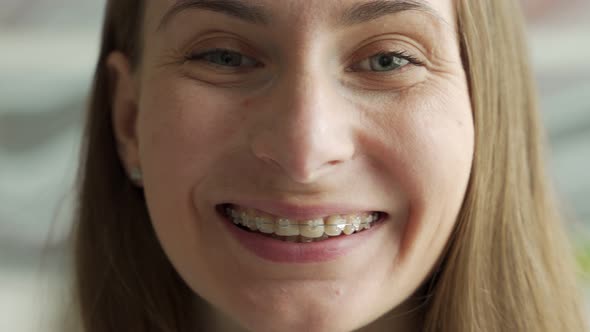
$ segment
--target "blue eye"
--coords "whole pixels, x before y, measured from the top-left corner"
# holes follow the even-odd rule
[[[246,67],[255,67],[259,65],[257,61],[238,52],[233,51],[225,49],[214,49],[198,54],[189,56],[187,60],[196,61],[204,61],[220,66],[233,68]]]
[[[404,55],[397,52],[392,52],[388,53],[379,53],[368,58],[360,62],[357,66],[360,69],[365,71],[384,72],[393,71],[397,69],[401,68],[411,63],[415,64],[419,64],[419,62],[409,56]]]

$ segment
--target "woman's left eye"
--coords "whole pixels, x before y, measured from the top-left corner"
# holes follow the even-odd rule
[[[235,51],[224,49],[213,49],[215,50],[210,50],[194,55],[189,56],[186,60],[195,61],[205,61],[215,65],[231,68],[250,67],[255,67],[259,65],[259,64],[256,60]]]
[[[419,64],[419,62],[411,57],[397,52],[391,52],[387,53],[379,53],[365,59],[356,65],[354,69],[359,69],[363,71],[386,72],[393,71],[401,68],[411,63],[414,64]]]

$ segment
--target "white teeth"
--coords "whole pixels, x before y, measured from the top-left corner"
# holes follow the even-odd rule
[[[343,233],[347,235],[351,235],[355,230],[354,231],[354,226],[350,224],[347,224],[344,229],[343,232]]]
[[[342,232],[346,226],[345,224],[346,220],[337,214],[336,216],[330,216],[326,219],[325,226],[325,233],[331,236],[339,236]]]
[[[344,234],[349,235],[353,234],[355,231],[353,226],[351,225],[346,225],[345,229],[343,231]]]
[[[284,236],[296,236],[300,234],[299,227],[299,225],[295,222],[288,219],[282,218],[281,218],[277,220],[275,232],[277,235]]]
[[[225,212],[235,224],[243,226],[252,231],[258,231],[265,234],[270,235],[274,238],[290,242],[313,242],[329,238],[331,236],[339,236],[343,233],[349,235],[370,228],[372,223],[379,219],[379,213],[365,213],[345,215],[336,215],[304,221],[291,220],[286,218],[275,217],[264,212],[255,210],[250,208],[234,208],[227,205]]]
[[[245,219],[245,226],[249,228],[250,230],[254,231],[258,230],[257,225],[255,219],[256,218],[248,217],[246,218]]]
[[[364,229],[369,229],[373,223],[373,222],[377,220],[377,216],[373,215],[371,215],[368,220],[369,221],[364,224]]]
[[[237,213],[238,217],[237,218],[240,224],[254,231],[257,230],[256,225],[253,219],[249,213],[245,211],[244,211]]]
[[[361,228],[362,218],[359,216],[353,216],[352,219],[352,223],[354,230],[355,231],[359,231]]]
[[[275,229],[274,228],[274,223],[272,219],[267,217],[255,217],[256,225],[259,231],[266,234],[270,234],[274,233]]]
[[[350,235],[360,228],[360,217],[357,215],[348,215],[350,216],[346,216],[342,217],[346,220],[346,224],[343,230],[343,234]]]
[[[308,220],[303,224],[299,226],[300,234],[303,236],[310,238],[319,238],[323,235],[325,230],[323,218],[316,218],[318,219]]]

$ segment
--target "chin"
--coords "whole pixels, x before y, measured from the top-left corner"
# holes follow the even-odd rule
[[[274,312],[256,313],[246,311],[245,315],[249,317],[242,317],[240,325],[250,331],[263,332],[273,332],[277,331],[292,332],[298,332],[302,331],[311,332],[346,332],[355,330],[365,325],[351,314],[344,310],[341,310],[337,307],[327,311],[311,312],[289,313]]]
[[[295,286],[294,285],[277,286],[272,290],[251,289],[239,291],[231,302],[227,317],[234,317],[238,325],[250,331],[263,332],[273,332],[277,331],[296,332],[304,331],[309,332],[346,332],[358,329],[375,320],[389,310],[383,306],[383,303],[367,300],[378,296],[370,296],[365,292],[346,292],[347,287],[332,285]]]

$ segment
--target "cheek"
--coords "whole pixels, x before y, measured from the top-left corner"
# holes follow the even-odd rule
[[[466,87],[461,89],[448,84],[442,87],[424,87],[406,95],[399,96],[389,109],[379,112],[372,125],[377,130],[365,136],[367,146],[370,146],[375,160],[379,160],[383,175],[394,178],[407,196],[408,202],[408,218],[403,232],[398,261],[401,265],[410,262],[412,266],[428,266],[435,261],[447,240],[461,206],[469,179],[473,156],[474,134],[470,102]]]
[[[176,80],[170,84],[164,79],[154,79],[143,86],[138,127],[140,161],[144,178],[144,190],[151,219],[162,244],[169,255],[177,267],[191,265],[174,261],[188,255],[178,253],[193,252],[195,256],[204,255],[194,249],[208,240],[201,237],[203,230],[203,223],[194,223],[200,213],[193,200],[195,187],[204,180],[215,164],[218,168],[222,152],[227,150],[229,143],[236,140],[236,126],[239,121],[233,114],[237,102],[233,99],[215,95],[215,92]]]
[[[178,272],[197,293],[209,299],[229,298],[227,294],[223,295],[227,283],[232,284],[239,282],[235,273],[219,278],[219,271],[227,271],[229,266],[240,266],[238,262],[224,251],[214,249],[227,246],[221,238],[210,235],[220,233],[217,223],[211,223],[203,217],[209,215],[205,205],[194,204],[210,193],[206,189],[216,188],[211,185],[211,179],[222,179],[227,169],[231,169],[231,163],[227,163],[228,154],[234,154],[244,140],[243,132],[236,129],[244,123],[243,113],[234,110],[244,108],[244,100],[238,96],[229,97],[215,90],[177,79],[169,80],[155,78],[144,83],[140,107],[140,116],[138,124],[141,166],[144,174],[144,190],[150,218],[161,246]]]
[[[215,90],[210,89],[196,88],[185,82],[175,82],[167,85],[163,79],[164,84],[158,82],[150,85],[149,81],[143,92],[144,97],[140,106],[139,132],[141,157],[146,160],[142,164],[147,166],[146,172],[151,172],[152,178],[166,179],[170,178],[185,180],[198,174],[203,174],[202,170],[207,169],[212,162],[232,139],[236,132],[236,126],[240,119],[236,117],[233,111],[240,101],[222,96],[217,96]],[[171,178],[170,173],[176,175]]]

